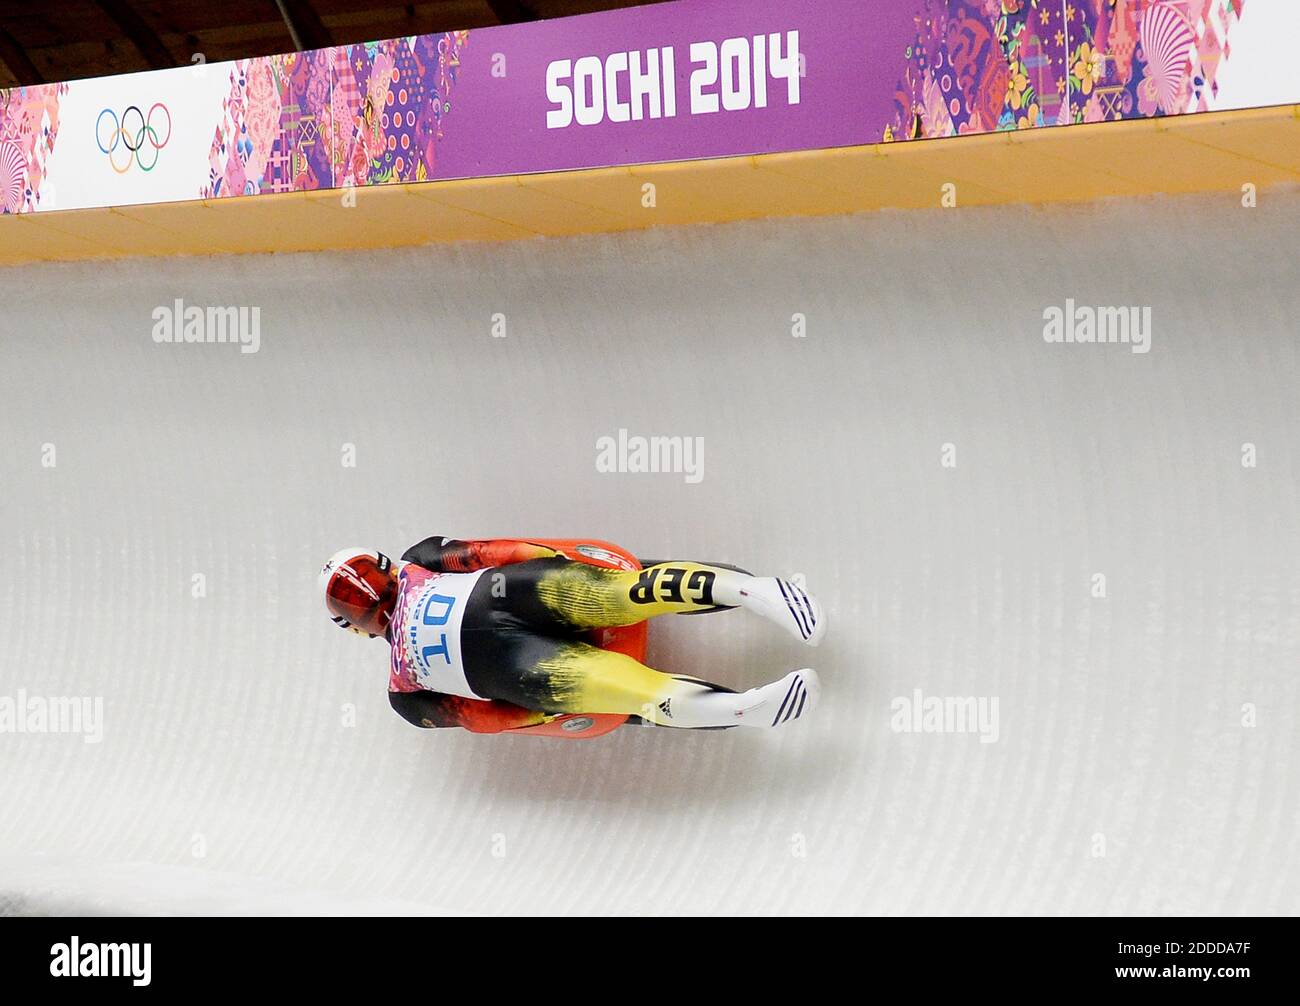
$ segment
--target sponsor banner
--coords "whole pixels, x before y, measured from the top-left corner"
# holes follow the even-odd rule
[[[1300,35],[1300,4],[1285,0],[1034,0],[686,0],[550,21],[420,36],[0,92],[0,211],[6,213],[239,196],[755,154],[1159,116],[1300,101],[1300,80],[1286,51]]]

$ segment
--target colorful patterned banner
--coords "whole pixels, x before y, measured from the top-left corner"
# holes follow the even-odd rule
[[[1300,3],[1286,0],[1151,0],[884,0],[854,4],[817,0],[690,0],[552,21],[422,36],[0,92],[0,206],[4,213],[171,201],[607,166],[818,148],[1300,102],[1300,73],[1292,69],[1288,49],[1300,33]]]
[[[1246,0],[932,0],[918,18],[896,104],[896,118],[887,126],[885,139],[907,139],[1145,117],[1294,101],[1300,98],[1300,73],[1283,74],[1285,88],[1279,95],[1262,86],[1255,95],[1237,94],[1230,103],[1219,100],[1218,70],[1228,53],[1227,34],[1241,18]],[[1276,61],[1285,60],[1285,44],[1300,28],[1295,10],[1284,10],[1285,0],[1251,0],[1251,10],[1290,28],[1243,57],[1276,73]]]

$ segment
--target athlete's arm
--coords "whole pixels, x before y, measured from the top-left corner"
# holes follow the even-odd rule
[[[410,692],[389,691],[390,704],[396,712],[413,725],[424,728],[459,727],[478,733],[493,733],[543,723],[549,718],[546,714],[529,710],[503,701],[471,699],[424,690]]]
[[[548,546],[517,539],[459,540],[434,536],[425,539],[404,552],[401,559],[436,572],[471,572],[479,569],[506,565],[542,558],[551,558],[560,554]]]

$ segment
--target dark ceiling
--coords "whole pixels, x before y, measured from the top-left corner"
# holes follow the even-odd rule
[[[196,53],[211,62],[415,34],[520,22],[638,5],[648,0],[444,0],[405,4],[367,0],[0,0],[0,88],[191,64]]]

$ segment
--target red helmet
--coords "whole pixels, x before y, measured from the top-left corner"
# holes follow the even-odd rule
[[[323,567],[319,580],[327,608],[335,623],[351,631],[366,634],[372,638],[385,635],[394,610],[398,591],[397,574],[390,559],[378,551],[350,547],[335,553]]]

